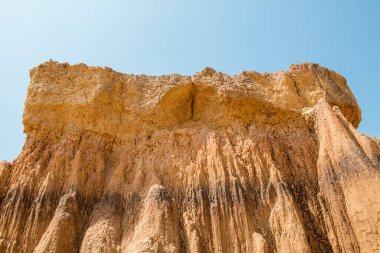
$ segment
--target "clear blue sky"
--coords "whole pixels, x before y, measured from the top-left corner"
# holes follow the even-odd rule
[[[268,72],[287,69],[290,63],[315,62],[341,73],[348,81],[362,109],[363,117],[360,129],[364,134],[380,137],[380,0],[355,1],[351,0],[241,0],[230,1],[220,0],[127,0],[122,1],[78,0],[24,0],[0,0],[0,159],[14,160],[20,151],[24,140],[22,121],[23,105],[29,80],[28,72],[30,68],[50,59],[73,64],[82,62],[92,65],[108,66],[120,72],[152,74],[156,75],[172,73],[191,74],[209,66],[226,73],[235,74],[245,70]]]

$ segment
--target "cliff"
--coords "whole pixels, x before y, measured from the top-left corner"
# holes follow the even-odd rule
[[[208,68],[192,76],[173,75],[159,76],[131,75],[118,73],[109,68],[92,67],[82,64],[72,66],[51,61],[32,69],[23,119],[27,139],[19,157],[12,163],[0,162],[0,252],[9,253],[107,252],[112,253],[147,252],[380,252],[380,204],[378,196],[380,189],[380,140],[361,135],[356,129],[361,119],[360,109],[343,76],[315,64],[292,65],[288,71],[269,74],[246,71],[232,77]]]

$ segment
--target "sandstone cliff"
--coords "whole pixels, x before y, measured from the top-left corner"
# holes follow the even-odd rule
[[[380,140],[361,135],[356,129],[361,119],[360,110],[344,78],[337,73],[314,64],[292,65],[288,71],[269,74],[247,71],[235,76],[229,76],[209,68],[192,76],[171,75],[163,76],[128,75],[115,72],[108,68],[90,67],[83,64],[71,66],[50,61],[30,70],[31,81],[25,105],[24,124],[27,139],[19,157],[12,163],[0,162],[0,252],[10,253],[106,252],[110,253],[153,252],[380,252]]]

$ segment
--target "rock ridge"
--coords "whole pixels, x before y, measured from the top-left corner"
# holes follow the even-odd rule
[[[324,97],[330,104],[339,106],[346,118],[357,128],[361,118],[361,112],[343,77],[316,64],[309,63],[291,66],[287,72],[266,73],[262,74],[252,71],[245,71],[233,77],[208,68],[190,77],[176,74],[161,76],[129,75],[116,72],[109,68],[89,67],[83,64],[71,65],[50,61],[30,70],[31,81],[25,107],[24,119],[25,131],[27,135],[34,129],[57,136],[67,133],[86,130],[110,135],[122,139],[132,136],[150,135],[155,129],[172,128],[183,126],[196,127],[200,125],[206,125],[213,128],[224,127],[235,121],[239,121],[247,125],[254,123],[271,124],[286,124],[291,117],[295,122],[304,108],[314,107],[320,98]]]

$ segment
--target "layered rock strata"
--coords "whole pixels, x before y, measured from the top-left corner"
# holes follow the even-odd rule
[[[315,64],[292,65],[288,71],[269,74],[246,71],[232,77],[209,68],[192,76],[171,75],[161,76],[130,75],[118,73],[109,68],[89,67],[83,64],[72,66],[49,61],[31,70],[23,122],[27,139],[19,157],[11,163],[0,162],[0,253],[62,253],[79,252],[83,253],[176,252],[380,252],[380,204],[378,196],[380,189],[380,140],[362,135],[356,129],[361,119],[360,109],[343,76]]]

